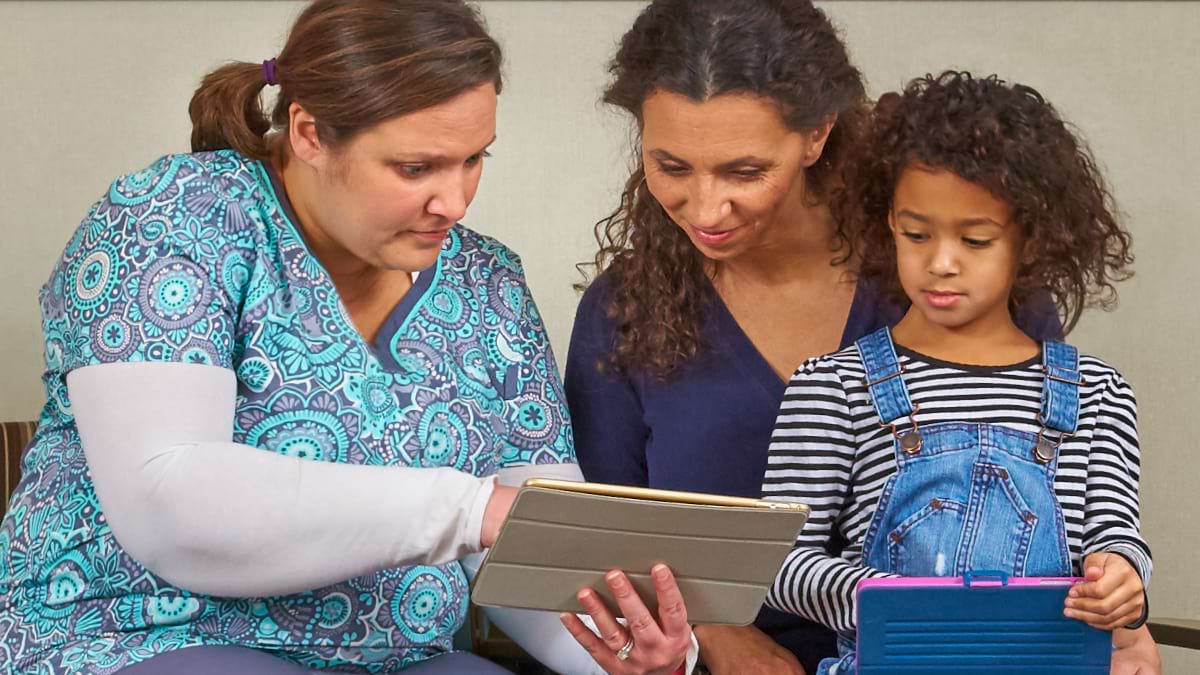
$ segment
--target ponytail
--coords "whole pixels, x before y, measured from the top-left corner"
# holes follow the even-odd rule
[[[189,105],[189,115],[192,121],[191,150],[196,152],[231,148],[253,159],[266,160],[270,155],[265,137],[271,128],[271,122],[263,110],[260,94],[267,82],[264,68],[260,65],[242,62],[235,62],[220,67],[206,76],[194,94]]]
[[[387,119],[436,105],[489,81],[500,93],[502,50],[488,34],[477,11],[461,0],[313,0],[298,17],[279,56],[260,65],[242,62],[226,64],[206,76],[192,98],[188,111],[193,125],[191,144],[193,152],[231,148],[252,159],[269,160],[268,132],[288,125],[290,105],[295,101],[314,117],[321,142],[337,147],[364,130]],[[260,97],[263,86],[280,84],[271,115],[265,114]]]

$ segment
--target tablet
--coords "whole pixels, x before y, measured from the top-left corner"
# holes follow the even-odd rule
[[[944,672],[1001,675],[1018,672],[1059,673],[1078,675],[1107,675],[1110,669],[1111,635],[1062,614],[1067,593],[1077,578],[1011,578],[1003,572],[975,571],[961,577],[866,579],[858,584],[857,674],[862,675],[913,675]]]
[[[531,479],[522,485],[494,546],[487,552],[471,596],[477,605],[559,611],[584,612],[575,595],[583,587],[593,587],[613,609],[617,607],[603,578],[610,569],[623,569],[651,611],[658,609],[650,569],[660,562],[671,567],[685,601],[690,624],[752,624],[777,573],[809,515],[808,506],[795,503],[592,483]]]

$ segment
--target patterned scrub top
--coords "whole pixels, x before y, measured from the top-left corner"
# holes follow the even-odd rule
[[[302,241],[282,190],[268,167],[232,151],[165,156],[146,169],[118,179],[84,219],[40,294],[45,346],[47,403],[22,465],[23,474],[0,530],[0,673],[109,673],[162,652],[201,644],[234,644],[267,650],[311,669],[333,668],[353,672],[391,672],[451,649],[451,638],[465,620],[469,587],[459,563],[388,569],[309,592],[268,598],[217,598],[176,589],[124,553],[107,525],[87,469],[65,384],[68,371],[95,363],[148,361],[210,364],[236,371],[238,385],[233,441],[314,461],[455,468],[482,477],[510,465],[575,462],[569,418],[554,358],[518,257],[501,243],[458,225],[449,232],[435,266],[422,274],[370,345],[350,321],[326,272]]]

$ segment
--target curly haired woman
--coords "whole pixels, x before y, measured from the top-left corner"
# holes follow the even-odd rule
[[[625,36],[611,66],[613,79],[604,100],[631,115],[637,126],[636,165],[616,211],[598,225],[597,277],[580,301],[564,377],[580,465],[588,480],[758,497],[772,431],[789,376],[804,359],[836,350],[900,318],[904,306],[888,301],[872,283],[855,282],[844,229],[829,208],[847,152],[855,148],[868,111],[863,81],[828,18],[808,1],[659,0],[648,5]],[[753,627],[697,627],[702,657],[712,672],[813,672],[818,661],[836,651],[833,632],[800,618],[765,608]],[[1058,319],[1035,304],[1019,323],[1035,340],[1059,335]]]

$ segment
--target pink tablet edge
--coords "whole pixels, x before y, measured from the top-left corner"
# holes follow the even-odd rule
[[[883,578],[865,578],[859,581],[856,587],[858,591],[871,588],[923,587],[962,586],[964,577],[905,577]],[[1009,577],[1007,586],[1071,585],[1084,580],[1077,577]],[[978,581],[973,581],[970,587],[997,587],[1002,585],[1000,581],[993,577],[981,575]]]

